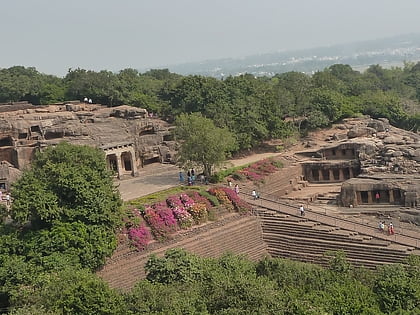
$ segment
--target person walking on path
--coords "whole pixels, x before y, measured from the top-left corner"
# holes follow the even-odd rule
[[[237,195],[239,195],[239,185],[237,184],[235,184],[234,190]]]
[[[375,195],[375,199],[378,204],[380,200],[380,195],[378,191]]]
[[[184,182],[184,176],[182,171],[180,171],[179,174],[179,180],[181,184]]]
[[[303,205],[300,205],[299,209],[301,217],[302,216],[306,215],[305,214],[305,210]]]
[[[385,229],[385,222],[383,221],[382,220],[379,224],[379,229],[381,233],[384,233]]]
[[[253,191],[252,189],[251,195],[253,198],[255,200],[259,198],[259,196],[255,189]]]
[[[389,235],[393,235],[395,234],[394,227],[392,222],[390,222],[388,226],[388,233]]]

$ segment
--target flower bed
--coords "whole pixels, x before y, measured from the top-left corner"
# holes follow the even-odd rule
[[[281,162],[271,158],[258,161],[241,170],[237,171],[237,177],[240,178],[244,176],[248,179],[257,182],[262,182],[265,177],[275,172],[281,168]]]
[[[234,210],[234,206],[229,198],[226,194],[226,192],[221,188],[223,187],[213,187],[208,190],[210,194],[211,194],[217,197],[218,201],[229,211],[233,211]]]
[[[203,191],[187,191],[179,194],[168,196],[164,201],[156,202],[150,205],[142,206],[141,211],[137,208],[131,208],[127,213],[124,219],[125,232],[132,245],[139,250],[144,250],[153,238],[159,241],[164,241],[170,237],[176,230],[189,228],[194,224],[201,224],[206,222],[210,216],[213,220],[216,217],[213,204],[220,204],[225,208],[231,211],[235,210],[241,213],[247,212],[251,209],[249,205],[240,199],[233,190],[225,187],[212,187],[207,192]],[[210,202],[209,198],[215,199]]]
[[[233,190],[229,188],[225,187],[219,187],[220,190],[224,191],[224,192],[229,199],[233,205],[236,211],[240,213],[247,213],[251,212],[252,208],[251,205],[239,198],[238,194]]]

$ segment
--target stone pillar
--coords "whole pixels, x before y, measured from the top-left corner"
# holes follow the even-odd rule
[[[121,179],[123,174],[122,162],[121,157],[121,152],[117,152],[115,153],[116,157],[117,169],[118,179]]]
[[[392,204],[395,202],[394,198],[394,194],[392,189],[391,189],[387,192],[389,192],[389,203]]]
[[[368,191],[368,204],[373,204],[374,196],[374,191]]]
[[[322,169],[320,169],[318,170],[319,174],[319,181],[323,181],[324,180],[323,176]]]
[[[340,181],[344,181],[344,173],[342,168],[340,168],[339,171],[339,179]]]
[[[357,191],[355,192],[356,196],[354,204],[354,206],[358,205],[363,203],[362,200],[361,192],[359,191]]]
[[[354,176],[353,168],[351,167],[349,167],[349,177],[351,178],[355,177]]]
[[[331,182],[335,181],[334,176],[333,169],[329,169],[329,174],[330,180]]]

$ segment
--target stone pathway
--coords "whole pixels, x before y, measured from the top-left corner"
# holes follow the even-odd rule
[[[120,180],[116,180],[116,184],[123,200],[126,201],[130,200],[179,185],[178,175],[180,170],[176,165],[168,164],[152,163],[154,164],[147,165],[143,168],[139,169],[139,174],[137,177]],[[226,167],[228,167],[244,165],[270,157],[281,155],[278,153],[263,153],[261,154],[254,154],[240,159],[228,160]]]

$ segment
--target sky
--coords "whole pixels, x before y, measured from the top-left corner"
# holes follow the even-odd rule
[[[238,58],[256,54],[317,47],[393,36],[410,33],[420,33],[418,17],[420,13],[420,0],[213,0],[20,0],[0,0],[0,33],[1,37],[0,56],[0,69],[18,65],[36,67],[39,72],[63,76],[71,69],[80,68],[97,71],[102,70],[118,71],[127,68],[144,69],[162,67],[175,64],[221,58]]]

